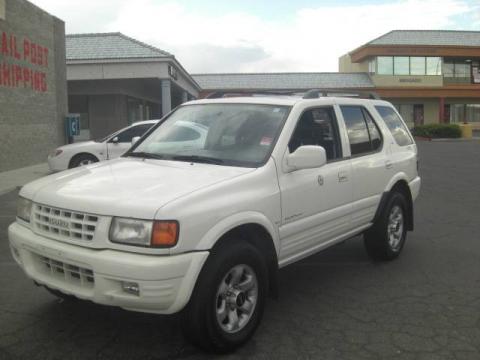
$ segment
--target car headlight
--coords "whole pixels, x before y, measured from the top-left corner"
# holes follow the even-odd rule
[[[130,245],[148,247],[170,247],[175,246],[178,240],[179,225],[177,221],[152,221],[123,218],[114,217],[110,227],[109,237],[112,242]]]
[[[30,222],[31,213],[32,205],[32,201],[22,197],[19,197],[17,201],[17,212],[16,216],[24,221],[29,222]]]
[[[63,153],[63,150],[59,149],[57,149],[53,150],[50,154],[50,157],[54,157],[58,156]]]

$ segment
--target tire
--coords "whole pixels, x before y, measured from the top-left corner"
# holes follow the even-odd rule
[[[404,195],[398,192],[394,192],[390,196],[382,213],[373,226],[364,235],[364,242],[366,250],[370,257],[376,261],[388,261],[397,258],[400,254],[406,241],[407,229],[407,203]]]
[[[70,161],[69,168],[74,168],[94,163],[99,161],[95,156],[88,154],[79,154],[81,155],[77,155]]]
[[[63,293],[60,291],[53,289],[50,288],[46,286],[44,286],[47,291],[51,294],[64,301],[73,302],[73,301],[77,301],[79,299],[74,296]]]
[[[183,311],[181,316],[182,328],[184,335],[190,342],[206,351],[220,353],[231,352],[246,342],[251,338],[260,322],[263,314],[268,288],[268,271],[263,257],[256,248],[240,239],[236,242],[230,242],[213,251],[199,276],[189,303]],[[242,283],[244,288],[250,290],[242,291]]]

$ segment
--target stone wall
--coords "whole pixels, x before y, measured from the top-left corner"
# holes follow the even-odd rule
[[[44,162],[49,152],[57,146],[64,143],[64,118],[67,112],[66,72],[65,49],[65,23],[25,0],[3,0],[5,4],[5,19],[0,18],[0,172]]]

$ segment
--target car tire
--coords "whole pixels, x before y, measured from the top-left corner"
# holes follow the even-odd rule
[[[373,227],[366,231],[364,235],[364,242],[366,250],[370,257],[376,261],[388,261],[397,258],[400,254],[406,241],[407,229],[407,203],[403,194],[394,191],[389,197],[383,211],[373,226]]]
[[[96,157],[90,154],[80,154],[78,155],[77,155],[70,161],[69,168],[74,168],[91,164],[100,161]]]
[[[268,288],[268,270],[263,257],[257,249],[239,238],[238,242],[227,242],[227,245],[213,250],[198,279],[188,305],[182,312],[181,319],[183,333],[187,340],[206,351],[218,353],[229,353],[246,342],[251,338],[260,322],[263,314]]]
[[[64,301],[73,302],[79,300],[75,296],[66,294],[60,291],[44,286],[47,291],[51,294],[60,299]]]

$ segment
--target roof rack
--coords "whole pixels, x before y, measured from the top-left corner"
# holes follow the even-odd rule
[[[303,99],[313,99],[321,97],[327,97],[331,94],[337,94],[341,96],[348,97],[353,97],[371,99],[376,99],[376,100],[380,99],[379,95],[374,92],[368,92],[346,91],[340,90],[318,89],[313,89],[308,91],[304,94]]]
[[[236,96],[251,96],[266,95],[264,96],[273,95],[284,96],[293,95],[302,96],[303,99],[314,99],[322,97],[327,97],[331,94],[336,94],[340,96],[370,99],[380,99],[379,95],[374,92],[351,91],[326,89],[312,89],[307,91],[303,90],[277,90],[267,91],[269,90],[252,92],[244,91],[215,91],[206,96],[205,99],[213,99]]]
[[[284,90],[286,91],[278,90],[274,90],[270,91],[266,90],[264,91],[256,91],[252,92],[244,91],[216,91],[206,96],[205,99],[213,99],[226,97],[227,95],[231,96],[247,96],[266,95],[264,96],[273,95],[286,96],[296,94],[300,94],[305,91],[291,90]]]

